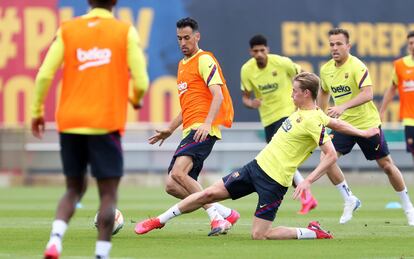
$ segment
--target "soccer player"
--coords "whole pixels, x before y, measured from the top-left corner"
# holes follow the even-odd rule
[[[414,160],[414,31],[410,31],[407,36],[407,43],[409,55],[399,59],[394,62],[394,66],[392,84],[390,88],[388,88],[384,95],[382,104],[380,110],[380,115],[382,119],[384,119],[387,108],[396,93],[397,89],[400,97],[400,117],[404,126],[405,132],[406,150],[412,154]]]
[[[394,163],[389,153],[388,147],[381,128],[381,123],[379,114],[373,102],[373,88],[371,79],[366,66],[357,58],[350,54],[349,32],[340,28],[336,28],[329,31],[329,41],[332,59],[322,66],[320,71],[321,77],[321,88],[319,92],[318,101],[319,106],[324,110],[326,109],[330,95],[334,98],[334,106],[327,108],[327,115],[335,118],[339,118],[349,123],[359,129],[366,129],[377,126],[380,130],[380,137],[376,136],[368,139],[361,138],[338,132],[334,128],[331,134],[334,140],[332,140],[338,155],[345,155],[351,151],[356,142],[368,160],[375,160],[379,166],[387,175],[392,186],[397,193],[401,200],[409,225],[414,226],[414,209],[409,197],[405,183],[401,173]],[[345,204],[343,214],[340,219],[340,223],[343,224],[351,220],[353,212],[361,206],[361,202],[351,191],[338,165],[334,164],[329,169],[327,174],[330,179],[336,186],[344,198]]]
[[[139,223],[143,230],[140,234],[144,234],[156,228],[162,228],[167,221],[181,214],[191,212],[209,203],[224,200],[229,198],[236,199],[246,196],[254,192],[258,193],[258,202],[253,220],[252,233],[252,239],[329,239],[334,237],[328,232],[324,231],[316,221],[310,222],[307,228],[276,227],[272,229],[272,223],[285,194],[292,182],[296,168],[304,162],[318,145],[325,155],[316,168],[297,186],[293,196],[298,199],[304,191],[309,190],[311,184],[322,176],[329,166],[333,165],[337,159],[337,155],[325,127],[329,127],[348,134],[360,137],[369,137],[379,133],[378,128],[373,128],[365,131],[356,129],[347,123],[327,116],[315,104],[319,86],[319,79],[315,74],[304,72],[294,77],[292,97],[298,110],[288,117],[283,123],[270,142],[253,160],[240,169],[228,175],[203,191],[193,194],[169,209],[158,217],[145,220]],[[217,234],[226,232],[230,225],[226,220],[219,220],[212,232]]]
[[[201,50],[198,45],[200,38],[197,20],[187,17],[176,22],[178,44],[184,56],[178,65],[177,82],[181,112],[170,124],[168,128],[160,130],[156,130],[156,134],[149,138],[149,143],[154,144],[160,141],[160,146],[182,123],[183,127],[183,137],[170,163],[166,185],[166,192],[176,198],[183,199],[193,193],[201,191],[202,187],[197,180],[203,165],[204,160],[208,157],[216,141],[221,138],[220,125],[231,127],[234,113],[232,103],[222,71],[216,59],[212,53]],[[204,207],[210,219],[212,229],[216,227],[214,223],[224,218],[232,224],[236,222],[240,216],[238,212],[219,204],[206,204]],[[138,234],[142,231],[139,224],[134,230]]]
[[[292,78],[299,73],[301,69],[300,66],[292,62],[289,58],[269,53],[269,48],[267,44],[267,39],[262,35],[255,35],[249,41],[251,58],[241,67],[241,80],[242,100],[244,105],[249,108],[258,110],[262,124],[264,127],[266,142],[269,143],[286,118],[296,110],[295,105],[290,97],[292,92]],[[302,207],[298,214],[307,214],[309,211],[317,206],[317,201],[312,195],[310,191],[305,191],[301,198]],[[303,179],[302,175],[296,170],[294,177],[294,185],[299,184]]]
[[[134,94],[131,100],[134,106],[138,107],[149,82],[144,55],[139,45],[138,33],[133,26],[115,19],[111,12],[117,0],[88,0],[91,10],[83,16],[75,18],[62,24],[36,77],[36,85],[32,116],[32,132],[35,137],[41,138],[45,128],[43,113],[43,103],[56,71],[63,63],[63,73],[61,93],[56,115],[56,120],[60,139],[61,155],[67,190],[59,202],[49,241],[44,252],[44,259],[58,259],[62,251],[62,239],[75,210],[75,205],[80,199],[87,184],[85,175],[89,163],[92,174],[97,180],[100,201],[98,221],[98,234],[95,252],[97,258],[108,258],[111,247],[111,237],[117,204],[117,193],[119,181],[123,174],[123,157],[121,143],[121,135],[125,128],[128,100],[129,73],[134,80]]]

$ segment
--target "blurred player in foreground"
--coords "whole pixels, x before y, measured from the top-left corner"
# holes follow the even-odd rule
[[[148,87],[148,78],[144,56],[139,46],[139,38],[135,28],[114,18],[111,11],[117,0],[89,0],[91,10],[85,15],[63,23],[58,31],[55,39],[49,50],[36,78],[35,100],[33,108],[32,131],[35,137],[41,138],[45,128],[43,113],[43,103],[56,71],[63,64],[62,87],[56,117],[60,140],[61,155],[66,183],[66,192],[59,202],[49,241],[44,254],[45,259],[58,259],[62,251],[62,240],[71,219],[75,211],[75,206],[82,196],[87,184],[85,175],[89,164],[93,175],[97,180],[100,202],[98,221],[98,234],[95,251],[96,257],[101,259],[108,258],[111,247],[111,237],[117,204],[117,193],[119,181],[123,174],[123,156],[121,144],[121,135],[125,127],[128,99],[129,72],[134,80],[134,95],[130,100],[137,109],[140,105],[140,101]]]

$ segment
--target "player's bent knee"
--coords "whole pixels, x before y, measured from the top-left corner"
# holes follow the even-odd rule
[[[216,192],[215,192],[211,190],[207,189],[203,191],[202,194],[201,198],[203,202],[208,203],[215,201],[215,200],[217,197]]]

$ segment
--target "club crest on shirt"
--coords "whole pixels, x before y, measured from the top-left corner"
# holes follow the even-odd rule
[[[349,73],[345,73],[345,79],[348,79],[349,75]]]
[[[296,120],[297,123],[300,123],[302,120],[301,116],[300,118],[299,116]]]
[[[233,178],[236,178],[240,176],[239,172],[234,172],[232,175]]]
[[[277,76],[277,71],[275,69],[273,72],[272,70],[272,75],[273,77]]]

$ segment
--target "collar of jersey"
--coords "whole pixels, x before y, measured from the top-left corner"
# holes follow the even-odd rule
[[[112,13],[106,9],[102,8],[95,8],[91,10],[86,14],[81,17],[86,18],[90,18],[94,17],[105,18],[112,18],[114,17]]]
[[[182,59],[183,64],[185,64],[189,62],[191,60],[201,52],[204,50],[200,49],[194,54],[194,55],[187,59],[182,58],[184,59]]]

